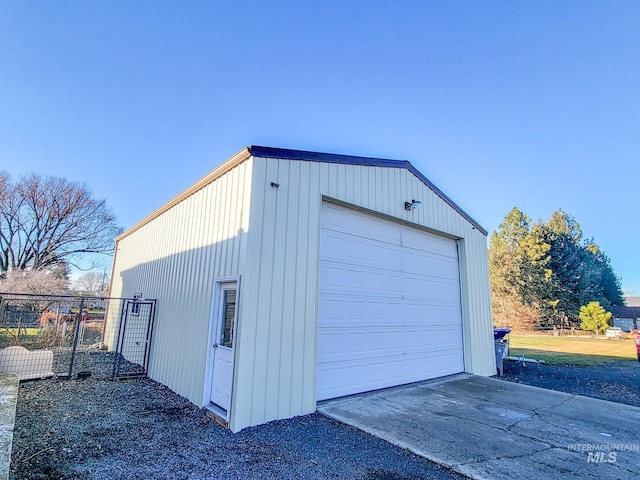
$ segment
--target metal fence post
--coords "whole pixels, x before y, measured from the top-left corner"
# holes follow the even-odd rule
[[[116,342],[116,347],[114,351],[114,360],[112,372],[112,378],[116,378],[118,374],[121,354],[123,340],[121,340],[121,336],[124,338],[126,324],[126,320],[128,315],[128,309],[129,301],[124,299],[121,311]]]
[[[79,335],[80,326],[82,317],[82,313],[84,308],[84,302],[85,298],[81,296],[81,300],[79,310],[75,320],[75,325],[74,336],[69,369],[67,376],[68,379],[71,379],[72,375],[74,360],[78,341]]]

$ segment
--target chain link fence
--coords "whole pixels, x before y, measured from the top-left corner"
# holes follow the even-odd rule
[[[0,293],[0,373],[15,373],[22,380],[51,377],[66,378],[80,378],[91,375],[104,378],[127,376],[146,375],[155,306],[155,301],[135,299]]]

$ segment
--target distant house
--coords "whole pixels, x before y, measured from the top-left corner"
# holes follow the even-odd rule
[[[628,295],[624,297],[624,302],[626,306],[640,307],[640,296],[630,296]]]
[[[632,330],[637,329],[639,324],[638,320],[640,316],[640,306],[614,306],[611,307],[613,326],[620,327],[623,331],[628,332]]]

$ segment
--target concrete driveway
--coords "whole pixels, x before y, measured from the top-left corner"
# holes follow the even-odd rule
[[[479,479],[517,478],[522,479],[592,478],[612,479],[637,478],[640,474],[640,408],[488,378],[462,374],[451,377],[319,403],[318,411],[331,418],[365,431],[472,478]]]

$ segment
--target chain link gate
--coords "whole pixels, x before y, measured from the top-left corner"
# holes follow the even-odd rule
[[[121,378],[143,376],[147,374],[155,309],[155,301],[135,299],[124,299],[118,330],[116,353],[113,366],[112,377]]]

